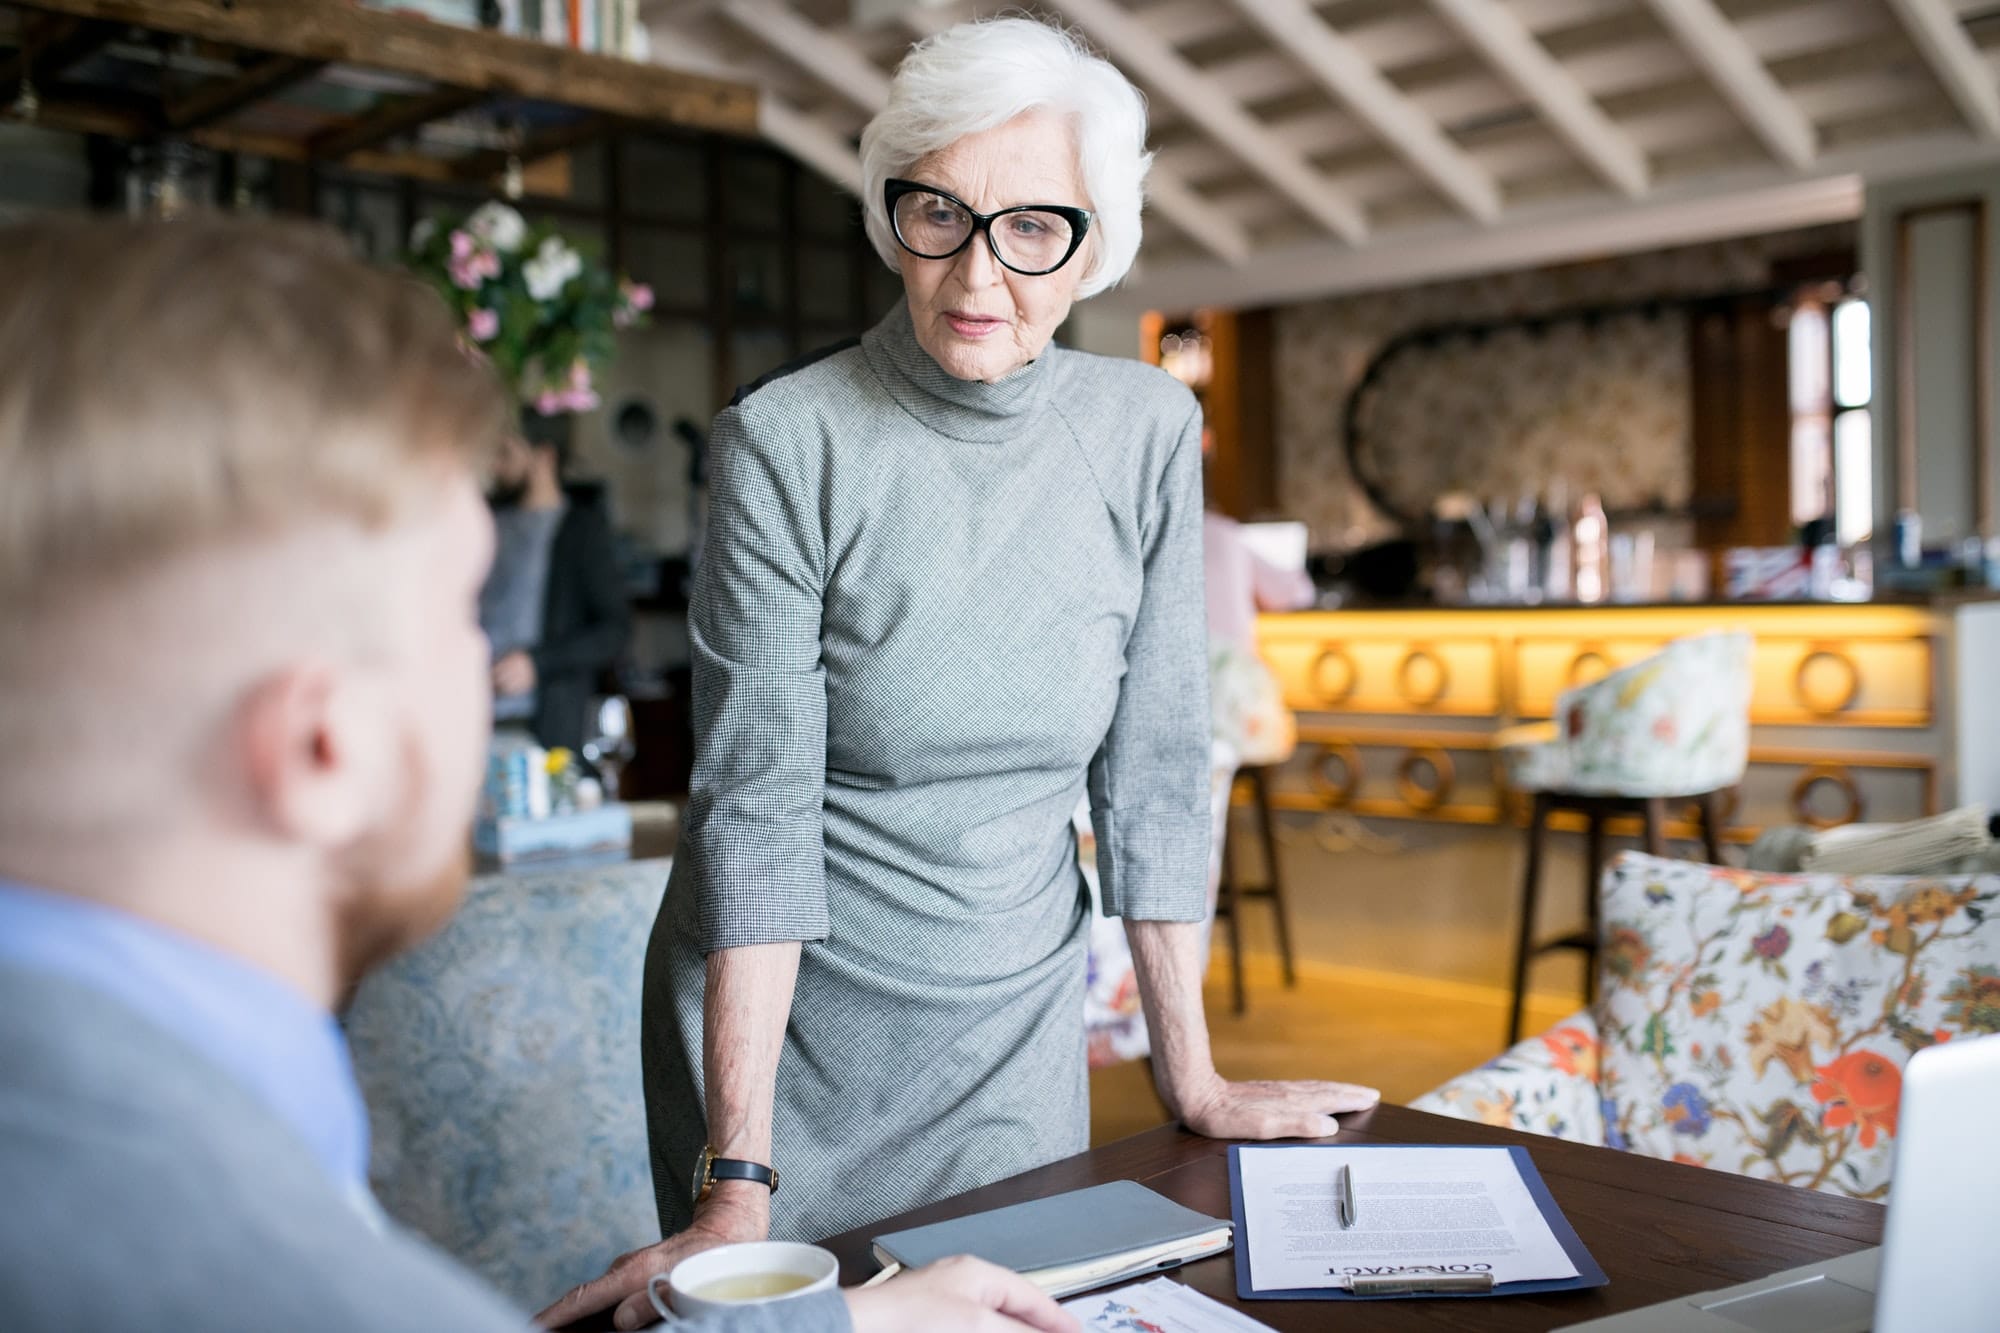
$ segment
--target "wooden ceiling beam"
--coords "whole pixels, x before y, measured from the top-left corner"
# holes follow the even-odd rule
[[[46,15],[25,23],[20,47],[0,58],[0,92],[8,92],[17,87],[25,75],[31,75],[36,82],[46,84],[55,81],[107,44],[118,34],[118,25],[59,15]]]
[[[1432,8],[1521,96],[1586,164],[1621,193],[1636,198],[1648,192],[1651,170],[1642,151],[1608,116],[1508,7],[1495,0],[1431,0]]]
[[[184,132],[224,120],[244,108],[277,95],[287,88],[311,78],[325,67],[326,62],[290,56],[273,56],[260,61],[233,79],[213,81],[182,98],[168,101],[165,120],[172,129]]]
[[[1236,7],[1273,45],[1301,63],[1324,87],[1392,148],[1437,191],[1475,219],[1489,223],[1497,218],[1502,208],[1501,192],[1490,173],[1445,134],[1438,123],[1397,87],[1349,40],[1329,26],[1304,0],[1232,0]]]
[[[1741,34],[1710,0],[1645,0],[1654,17],[1671,33],[1758,139],[1780,161],[1798,170],[1810,165],[1818,155],[1818,130],[1779,84]]]
[[[760,136],[857,196],[862,188],[861,164],[850,137],[767,91],[758,98],[758,132]],[[688,35],[655,27],[652,32],[656,54],[663,59],[684,59],[697,62],[721,77],[739,77],[722,56],[706,43]]]
[[[1952,9],[1944,0],[1887,0],[1957,108],[1978,136],[1989,139],[2000,138],[2000,91],[1993,72]]]
[[[890,76],[859,50],[843,33],[819,28],[785,5],[766,0],[721,0],[720,11],[736,26],[848,100],[873,112],[887,102]]]
[[[538,133],[527,139],[518,150],[490,149],[477,151],[453,162],[452,169],[459,179],[488,180],[505,170],[509,156],[516,157],[524,165],[595,142],[616,132],[627,124],[616,117],[594,115]]]
[[[349,125],[324,131],[308,141],[306,156],[319,160],[340,160],[374,148],[394,138],[414,133],[424,125],[468,110],[486,101],[486,94],[462,88],[444,88],[434,92],[397,99],[378,108]]]
[[[741,134],[756,131],[758,90],[752,85],[369,8],[338,0],[9,0],[21,8],[141,27],[271,54],[354,65],[430,79],[492,95],[540,100],[652,122]]]
[[[1148,86],[1156,97],[1174,103],[1184,116],[1236,153],[1245,163],[1322,227],[1354,245],[1367,238],[1370,226],[1356,202],[1330,184],[1300,153],[1285,143],[1150,29],[1132,12],[1109,0],[1063,0],[1062,13],[1090,34],[1111,59]]]
[[[49,129],[129,140],[145,138],[161,132],[161,124],[147,111],[110,102],[59,99],[43,101],[34,124]],[[184,135],[189,141],[213,151],[289,161],[308,161],[305,146],[295,139],[246,131],[221,124],[192,129]],[[425,155],[359,152],[343,164],[361,172],[446,182],[458,179],[449,160]]]

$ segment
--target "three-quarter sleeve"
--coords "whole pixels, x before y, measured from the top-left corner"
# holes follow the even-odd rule
[[[712,438],[708,526],[690,609],[696,763],[690,781],[687,834],[693,853],[699,936],[703,952],[762,943],[826,939],[828,931],[822,812],[826,748],[826,690],[820,654],[824,544],[817,493],[795,448],[733,408],[718,416]]]
[[[1209,795],[1210,729],[1201,534],[1201,418],[1198,406],[1183,426],[1142,520],[1143,591],[1125,649],[1126,667],[1110,729],[1090,768],[1088,784],[1092,819],[1098,838],[1098,866],[1105,912],[1134,919],[1197,921],[1205,916],[1210,834]]]

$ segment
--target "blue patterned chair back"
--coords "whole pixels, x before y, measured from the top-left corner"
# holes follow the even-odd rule
[[[344,1017],[373,1130],[371,1183],[386,1212],[484,1276],[525,1310],[540,1309],[574,1284],[602,1273],[613,1257],[659,1237],[649,1166],[640,1064],[640,1005],[644,952],[668,874],[666,861],[645,861],[603,868],[476,879],[463,907],[437,937],[367,978]]]

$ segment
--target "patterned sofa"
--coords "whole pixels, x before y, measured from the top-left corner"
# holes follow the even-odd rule
[[[367,978],[344,1016],[374,1135],[370,1183],[388,1213],[476,1270],[525,1309],[540,1309],[578,1281],[597,1276],[617,1255],[658,1238],[638,1054],[643,957],[670,863],[655,859],[593,869],[527,871],[477,878],[460,910],[437,937]]]
[[[1931,1044],[2000,1032],[2000,877],[1982,875],[1853,877],[1753,872],[1626,854],[1603,877],[1599,999],[1594,1005],[1413,1102],[1418,1109],[1866,1198],[1882,1198],[1888,1189],[1903,1067],[1912,1053]]]

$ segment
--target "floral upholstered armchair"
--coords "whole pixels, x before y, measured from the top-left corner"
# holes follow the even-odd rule
[[[640,1060],[640,999],[645,949],[670,867],[663,859],[587,869],[525,871],[476,879],[460,910],[436,937],[373,973],[361,984],[344,1017],[372,1129],[371,1187],[386,1211],[478,1272],[522,1308],[540,1309],[573,1285],[602,1272],[614,1257],[660,1235],[648,1159]]]
[[[1876,877],[1758,873],[1627,854],[1606,871],[1603,887],[1599,998],[1595,1005],[1413,1102],[1419,1109],[1866,1198],[1887,1194],[1904,1064],[1924,1046],[2000,1032],[2000,877]]]

